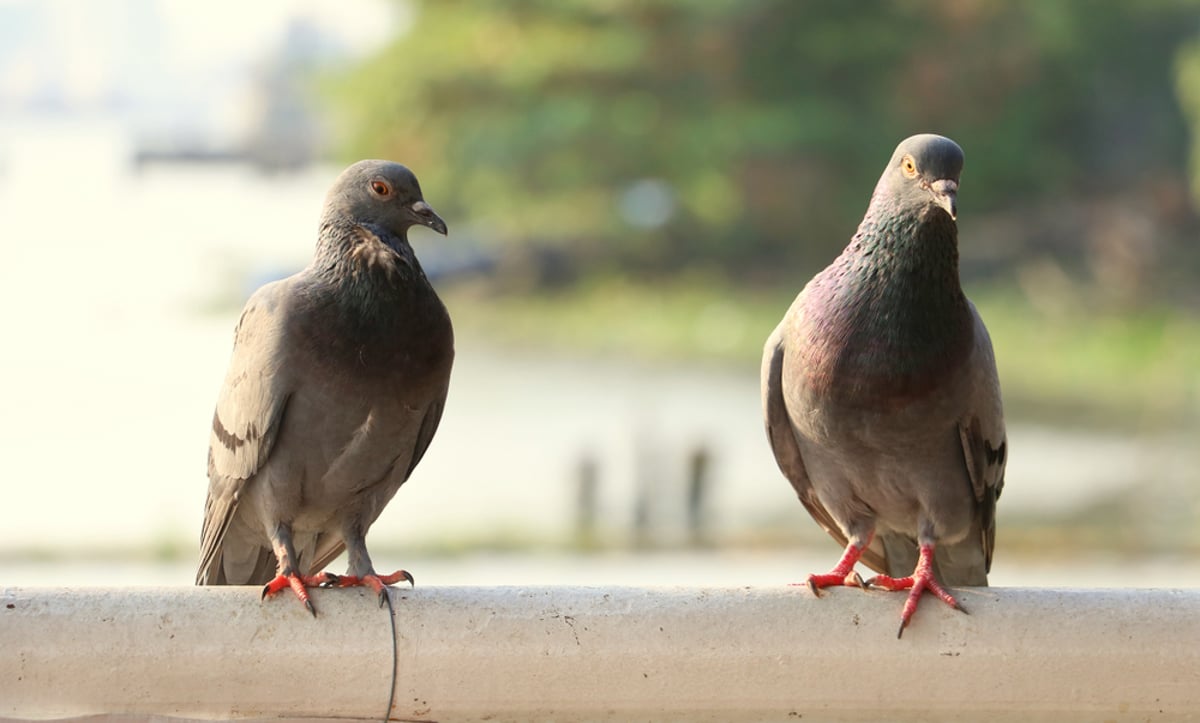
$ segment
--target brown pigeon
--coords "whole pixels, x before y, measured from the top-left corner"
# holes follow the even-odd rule
[[[881,176],[859,229],[841,255],[808,283],[764,345],[762,391],[766,429],[776,460],[810,514],[846,551],[832,571],[806,580],[814,594],[827,585],[852,585],[909,591],[898,634],[902,634],[926,589],[954,608],[963,609],[943,585],[986,585],[994,546],[996,501],[1003,487],[1007,446],[998,379],[991,341],[979,314],[961,290],[958,268],[956,200],[963,157],[960,147],[948,138],[923,133],[900,143]],[[879,574],[864,584],[853,568],[860,559]]]
[[[364,541],[368,529],[420,461],[440,423],[454,355],[451,319],[422,269],[406,237],[410,226],[423,225],[445,235],[446,224],[423,199],[417,179],[407,167],[388,161],[365,160],[352,165],[340,175],[326,197],[314,259],[304,271],[261,287],[249,300],[236,327],[233,354],[213,418],[208,459],[209,484],[196,584],[264,584],[263,597],[289,587],[315,615],[306,587],[368,585],[385,600],[384,585],[413,578],[404,570],[380,577],[374,569]],[[345,549],[350,553],[348,575],[317,574]]]

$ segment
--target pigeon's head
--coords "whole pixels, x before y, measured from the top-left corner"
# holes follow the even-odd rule
[[[394,162],[382,160],[364,160],[351,165],[338,178],[326,197],[326,213],[334,213],[346,216],[355,223],[374,225],[403,237],[411,226],[418,225],[426,226],[443,235],[447,234],[447,226],[423,198],[417,178],[407,167]]]
[[[918,134],[905,139],[897,147],[876,188],[876,195],[885,202],[899,209],[910,209],[920,213],[939,208],[955,220],[957,213],[956,201],[959,181],[964,159],[962,149],[949,138],[933,134]]]

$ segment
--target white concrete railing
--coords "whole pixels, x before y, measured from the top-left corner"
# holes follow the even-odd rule
[[[404,720],[593,720],[597,719],[806,720],[1070,719],[1117,720],[1200,717],[1200,590],[959,589],[970,615],[959,614],[927,596],[901,641],[895,635],[902,595],[837,588],[817,601],[803,588],[648,589],[452,587],[394,591],[399,669],[392,718]],[[62,589],[0,589],[0,718],[51,718],[112,713],[210,718],[283,717],[381,719],[389,693],[393,654],[389,615],[363,590],[315,591],[316,620],[288,595],[260,604],[256,588]]]

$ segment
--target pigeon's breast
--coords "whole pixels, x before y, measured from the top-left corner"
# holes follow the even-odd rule
[[[294,315],[305,321],[288,335],[294,342],[292,353],[304,356],[327,385],[355,388],[360,385],[379,385],[380,391],[399,383],[410,385],[422,383],[428,377],[448,372],[449,361],[453,356],[453,330],[448,313],[433,289],[424,281],[418,289],[384,290],[363,299],[334,298],[305,315]]]
[[[884,412],[895,412],[936,393],[956,371],[964,367],[974,347],[973,319],[967,301],[955,284],[949,289],[894,283],[875,287],[849,284],[813,287],[811,296],[806,290],[806,306],[793,319],[792,338],[799,340],[793,368],[798,383],[817,403]]]
[[[316,510],[338,510],[355,505],[358,498],[385,488],[389,499],[403,481],[416,446],[416,436],[430,404],[383,401],[365,404],[359,408],[361,413],[352,417],[347,415],[330,426],[328,442],[318,442],[311,473],[306,478],[304,508]]]
[[[814,441],[837,445],[841,440],[864,437],[913,435],[923,419],[956,419],[961,410],[943,408],[960,398],[974,346],[969,309],[962,316],[942,315],[938,321],[920,317],[906,319],[900,314],[838,315],[803,314],[794,319],[793,338],[801,341],[785,357],[783,373],[788,405],[799,431]]]
[[[310,307],[307,314],[293,314],[294,324],[288,331],[288,367],[298,370],[280,435],[280,458],[288,460],[288,467],[271,470],[287,490],[280,492],[280,517],[294,520],[298,529],[322,529],[348,510],[365,504],[375,510],[395,492],[410,469],[422,426],[431,409],[439,409],[446,395],[453,358],[453,333],[447,311],[431,290],[421,299],[377,299],[378,312],[364,315],[335,302]]]
[[[936,507],[941,533],[956,539],[969,527],[970,518],[958,513],[971,510],[970,488],[963,465],[957,421],[963,417],[971,378],[970,347],[964,352],[955,349],[945,354],[942,362],[912,369],[899,365],[881,371],[870,354],[841,359],[826,366],[803,364],[799,357],[790,365],[785,359],[783,382],[786,406],[808,474],[819,499],[838,519],[846,520],[865,515],[873,517],[881,527],[914,535],[921,511]],[[929,500],[931,479],[947,491],[935,500]],[[898,352],[893,348],[883,348],[886,357]]]
[[[898,411],[934,393],[965,363],[970,350],[969,344],[917,346],[899,343],[885,334],[840,340],[821,346],[808,355],[802,384],[816,397],[846,406],[887,412]]]
[[[387,387],[307,383],[297,390],[290,399],[280,436],[280,445],[269,466],[268,484],[276,488],[277,516],[294,521],[296,530],[325,531],[335,530],[345,514],[364,505],[374,506],[389,499],[399,487],[411,465],[422,423],[430,410],[440,403],[444,388],[414,387],[400,383]]]

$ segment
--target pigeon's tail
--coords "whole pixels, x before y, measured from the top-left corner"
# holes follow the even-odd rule
[[[266,584],[275,578],[278,572],[277,558],[270,547],[263,546],[249,538],[239,536],[235,530],[226,536],[206,567],[203,561],[196,577],[196,585],[251,585]],[[301,575],[315,575],[342,553],[344,546],[339,536],[305,533],[294,534],[298,571]]]
[[[269,583],[276,575],[276,558],[269,548],[255,546],[237,560],[230,559],[227,565],[228,551],[223,551],[214,558],[208,569],[200,569],[197,574],[196,585],[259,585]]]
[[[982,546],[978,539],[972,537],[953,544],[936,545],[934,553],[935,575],[942,584],[953,586],[987,586],[987,570]],[[918,561],[918,546],[916,540],[903,535],[881,534],[880,538],[884,548],[888,575],[894,577],[905,577],[912,574]]]

